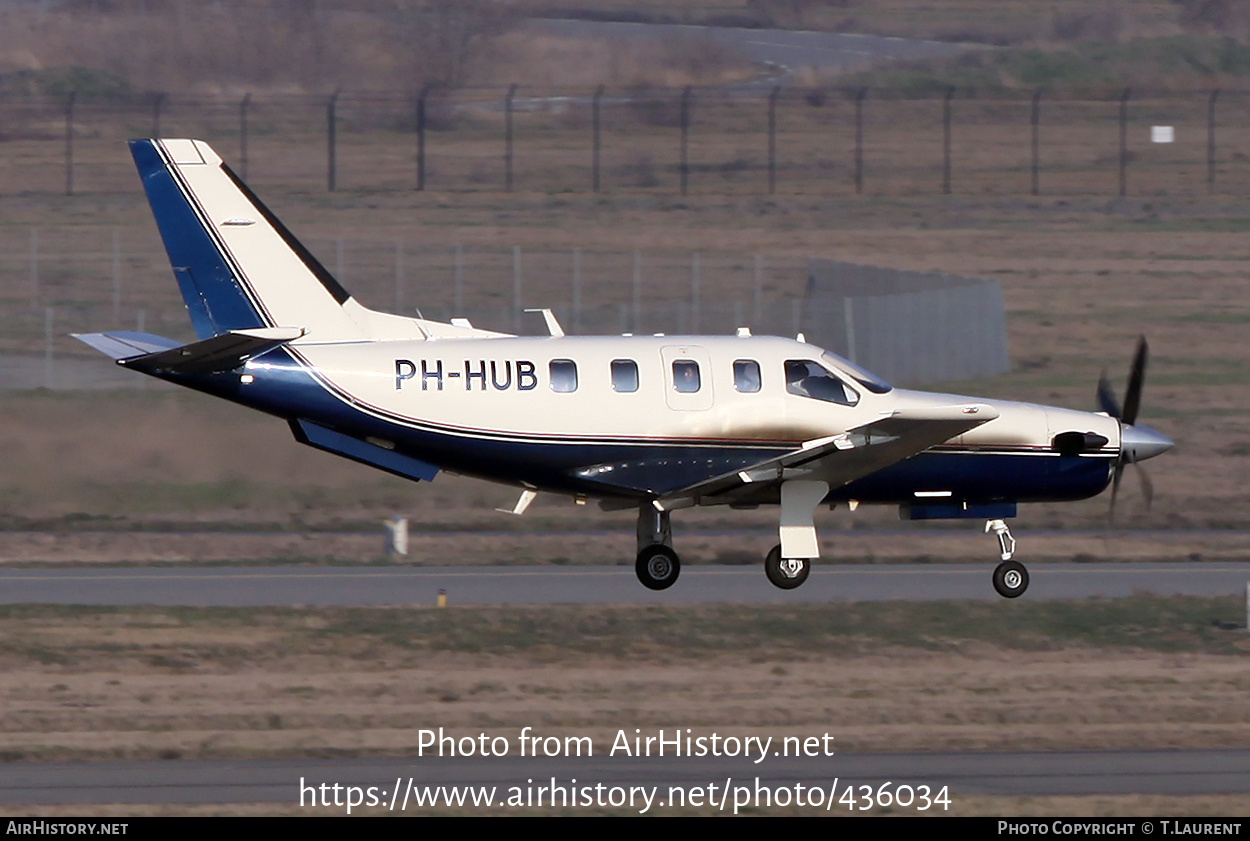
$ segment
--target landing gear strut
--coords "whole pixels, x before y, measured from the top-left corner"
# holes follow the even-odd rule
[[[1001,562],[994,571],[992,580],[994,588],[1003,598],[1017,598],[1025,592],[1029,584],[1029,573],[1024,565],[1011,559],[1017,546],[1005,521],[1000,518],[986,521],[985,532],[995,534],[999,543]]]
[[[828,483],[808,480],[791,480],[783,483],[780,492],[781,508],[779,530],[780,543],[767,554],[764,565],[767,578],[776,587],[787,590],[797,588],[807,580],[811,569],[811,560],[820,556],[814,520],[814,510],[829,491]]]
[[[675,583],[680,573],[680,559],[672,547],[672,538],[670,512],[657,510],[649,503],[640,506],[637,528],[638,553],[636,563],[636,574],[642,584],[653,591],[666,589]]]

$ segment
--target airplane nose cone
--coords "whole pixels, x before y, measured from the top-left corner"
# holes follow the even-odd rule
[[[1173,441],[1166,436],[1146,426],[1124,424],[1122,428],[1121,435],[1121,449],[1125,461],[1132,463],[1148,459],[1161,454],[1171,449],[1175,446]]]

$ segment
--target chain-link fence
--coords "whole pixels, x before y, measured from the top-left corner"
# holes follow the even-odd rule
[[[543,319],[526,308],[551,307],[568,333],[732,333],[738,326],[750,326],[755,332],[793,335],[801,329],[807,262],[793,257],[665,250],[610,251],[590,249],[559,251],[451,245],[437,246],[340,238],[306,243],[358,299],[371,308],[446,321],[463,316],[482,328],[515,333],[544,333]],[[195,338],[156,234],[88,227],[45,227],[0,229],[0,373],[0,388],[74,388],[136,384],[145,379],[116,369],[71,338],[72,333],[138,328],[188,342]]]
[[[1250,187],[1250,92],[1117,90],[1086,96],[1022,90],[947,90],[904,96],[886,91],[782,88],[733,92],[701,89],[559,90],[511,86],[506,89],[461,89],[403,96],[344,93],[330,96],[280,95],[225,97],[157,94],[99,101],[80,99],[0,99],[0,193],[133,190],[133,173],[121,143],[131,136],[191,136],[207,140],[249,181],[303,190],[436,190],[769,195],[910,195],[920,193],[1027,195],[1137,195],[1244,194]]]

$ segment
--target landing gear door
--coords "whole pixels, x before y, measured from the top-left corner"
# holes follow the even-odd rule
[[[682,346],[672,345],[661,347],[661,354],[664,370],[665,390],[667,405],[673,410],[698,411],[712,408],[714,396],[713,391],[713,374],[709,355],[702,347],[691,345]]]

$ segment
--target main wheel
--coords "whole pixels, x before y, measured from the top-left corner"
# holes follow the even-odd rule
[[[676,582],[680,572],[680,562],[676,553],[669,547],[659,544],[648,546],[639,552],[636,563],[636,573],[641,583],[646,587],[653,590],[664,590]]]
[[[776,587],[787,590],[797,588],[805,582],[810,574],[811,564],[809,559],[782,559],[781,554],[781,546],[777,545],[767,555],[764,566],[767,578]]]
[[[998,594],[1005,598],[1017,598],[1025,592],[1029,584],[1029,577],[1026,567],[1021,563],[1014,561],[1004,561],[997,566],[993,574],[993,585]]]

